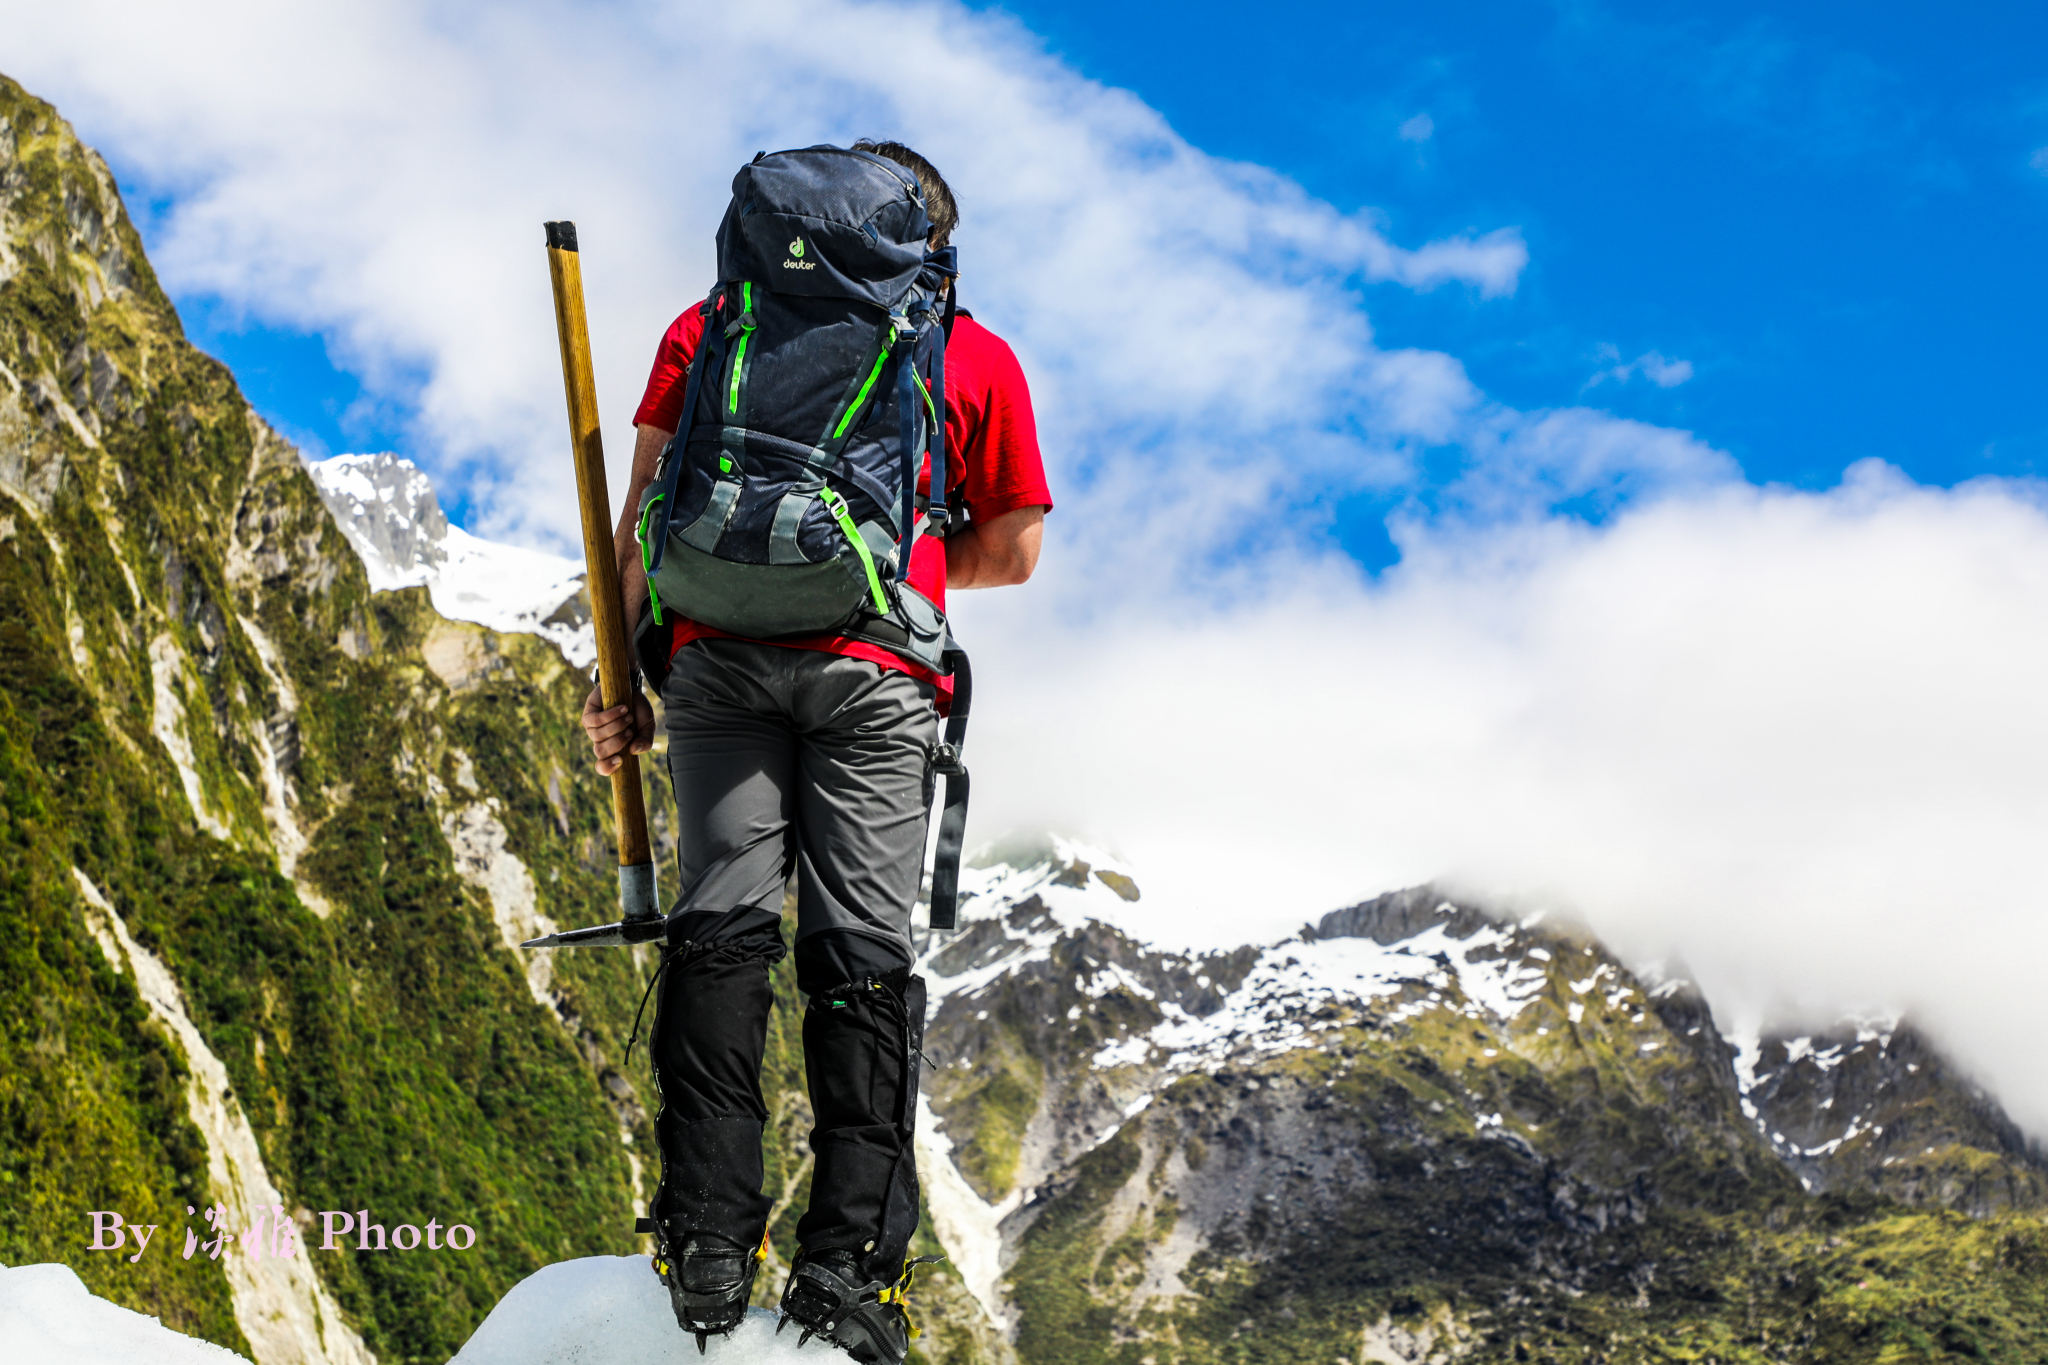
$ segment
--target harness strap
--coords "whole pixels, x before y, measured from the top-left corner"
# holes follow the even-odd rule
[[[963,847],[969,792],[969,773],[961,758],[972,695],[971,670],[966,652],[950,642],[944,658],[951,666],[953,697],[944,736],[933,757],[933,770],[946,778],[933,870],[929,920],[932,930],[954,930],[957,926],[958,876]]]

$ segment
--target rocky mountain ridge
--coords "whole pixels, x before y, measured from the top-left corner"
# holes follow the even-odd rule
[[[1330,1352],[1363,1359],[1810,1359],[1835,1330],[1808,1279],[1815,1252],[1877,1227],[1956,1230],[1972,1216],[2038,1238],[2048,1162],[1909,1025],[1835,1041],[1769,1035],[1740,1045],[1722,1036],[1705,1001],[1685,982],[1641,979],[1588,935],[1563,923],[1499,918],[1423,886],[1331,913],[1293,942],[1204,956],[1156,951],[1117,929],[1119,905],[1140,890],[1135,871],[1080,846],[1055,844],[1032,865],[984,869],[960,934],[925,957],[933,988],[931,1111],[968,1187],[931,1196],[943,1237],[980,1271],[968,1278],[1027,1360],[1284,1359]],[[1672,1353],[1720,1340],[1727,1357]]]

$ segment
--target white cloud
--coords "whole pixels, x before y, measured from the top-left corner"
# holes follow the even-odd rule
[[[976,822],[986,832],[1053,823],[1118,848],[1137,868],[1155,932],[1200,944],[1276,938],[1332,907],[1432,877],[1581,913],[1624,952],[1688,961],[1726,1019],[1759,1013],[1905,1006],[1924,1019],[2038,1131],[2048,1128],[2048,1070],[2037,1045],[2047,955],[2048,707],[2048,521],[2040,488],[1992,484],[1929,491],[1870,461],[1825,494],[1728,486],[1627,511],[1602,529],[1544,520],[1510,532],[1408,527],[1401,567],[1372,584],[1335,560],[1298,560],[1264,590],[1212,608],[1183,597],[1119,598],[1081,626],[1048,622],[1022,598],[978,593],[958,611],[977,653]]]
[[[1401,140],[1410,142],[1421,143],[1429,141],[1433,136],[1435,129],[1434,121],[1427,112],[1421,112],[1404,121],[1399,127],[1398,134]]]
[[[1668,358],[1654,350],[1644,353],[1633,360],[1613,365],[1596,373],[1584,386],[1588,390],[1606,381],[1625,382],[1639,374],[1659,388],[1672,388],[1691,380],[1695,369],[1689,360]],[[1599,351],[1604,359],[1618,359],[1618,352],[1611,346],[1602,346]]]
[[[1826,495],[1752,489],[1707,441],[1582,407],[1525,413],[1488,399],[1452,355],[1377,346],[1366,310],[1373,286],[1512,294],[1529,254],[1511,226],[1403,248],[1372,213],[1343,214],[1266,169],[1206,157],[1133,96],[1081,80],[1012,22],[943,4],[413,4],[210,0],[178,7],[3,0],[13,74],[56,103],[169,209],[152,231],[153,255],[170,286],[323,334],[376,398],[417,404],[414,456],[487,513],[475,530],[573,547],[576,535],[539,223],[577,219],[617,489],[631,413],[660,329],[711,282],[710,242],[732,169],[758,148],[894,134],[931,154],[961,192],[966,295],[1027,362],[1059,501],[1041,583],[955,603],[978,662],[977,827],[1058,823],[1125,847],[1189,931],[1230,940],[1281,931],[1340,902],[1437,874],[1579,906],[1626,947],[1687,956],[1727,1006],[1915,1004],[2040,1127],[2048,1127],[2048,1080],[2030,1054],[2048,877],[2039,865],[2048,528],[2027,489],[1928,492],[1872,467]],[[1375,583],[1326,545],[1327,507],[1354,493],[1395,500],[1425,490],[1438,510],[1395,519],[1403,563]],[[1692,367],[1650,351],[1601,377],[1683,383]],[[1607,509],[1601,530],[1547,515],[1565,503]]]

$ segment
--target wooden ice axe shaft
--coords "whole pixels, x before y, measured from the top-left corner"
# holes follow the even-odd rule
[[[602,448],[575,227],[567,221],[545,223],[548,259],[553,291],[578,492],[603,705],[609,709],[628,701],[633,684],[617,565],[614,555],[610,505]],[[621,913],[626,922],[660,917],[638,758],[629,751],[612,777],[618,843]]]

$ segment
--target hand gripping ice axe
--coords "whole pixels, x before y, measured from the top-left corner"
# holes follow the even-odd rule
[[[611,532],[611,514],[599,426],[575,227],[567,221],[544,224],[563,369],[573,458],[575,465],[603,705],[607,710],[627,701],[634,685],[622,613],[622,603]],[[556,933],[521,944],[527,948],[635,944],[660,938],[665,924],[659,904],[638,760],[628,751],[612,776],[618,843],[621,920],[615,923]]]

